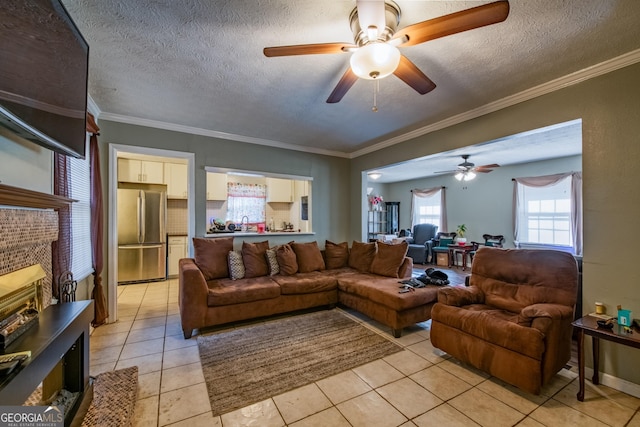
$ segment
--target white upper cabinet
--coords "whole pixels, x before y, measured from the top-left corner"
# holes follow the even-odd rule
[[[171,199],[187,199],[187,164],[168,163],[164,163],[164,182],[167,186],[167,197]]]
[[[287,179],[270,178],[266,178],[267,192],[267,202],[284,202],[289,203],[293,202],[294,185],[294,181]]]
[[[207,172],[207,200],[227,201],[227,175],[221,173]]]
[[[164,184],[164,166],[162,162],[146,161],[122,158],[118,158],[118,181],[125,182],[129,182],[153,184]]]

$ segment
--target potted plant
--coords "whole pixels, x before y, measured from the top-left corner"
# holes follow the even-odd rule
[[[458,243],[466,243],[466,238],[464,237],[466,233],[467,229],[465,224],[461,224],[457,226],[456,233],[457,237],[456,239]]]

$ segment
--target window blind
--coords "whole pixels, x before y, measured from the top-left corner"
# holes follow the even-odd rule
[[[79,281],[84,279],[93,273],[92,262],[91,233],[90,190],[91,192],[90,177],[90,169],[89,136],[87,136],[85,141],[86,147],[86,155],[85,159],[70,158],[70,163],[70,188],[71,198],[78,201],[71,204],[71,215],[72,253],[71,270],[73,274],[74,280]]]

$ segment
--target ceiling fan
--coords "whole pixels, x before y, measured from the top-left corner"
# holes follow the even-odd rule
[[[412,46],[431,40],[504,21],[509,13],[509,0],[501,0],[410,25],[398,30],[400,18],[400,7],[391,0],[357,0],[349,18],[351,28],[354,35],[354,43],[341,42],[270,47],[264,48],[264,55],[268,57],[316,54],[351,53],[350,65],[327,100],[326,103],[338,103],[359,78],[374,80],[383,78],[391,74],[395,75],[420,94],[425,94],[433,90],[436,86],[424,73],[405,56],[399,52],[398,47]]]
[[[500,164],[490,164],[476,167],[474,163],[468,161],[470,155],[462,155],[463,161],[462,163],[458,165],[456,170],[433,172],[439,174],[445,174],[454,173],[455,178],[460,181],[468,181],[473,179],[476,177],[476,173],[487,173],[491,172],[495,168],[500,167]]]

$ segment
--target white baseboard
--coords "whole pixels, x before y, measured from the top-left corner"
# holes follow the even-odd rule
[[[636,384],[626,380],[601,372],[599,376],[600,384],[604,385],[617,390],[633,396],[640,398],[640,384]],[[593,369],[585,367],[585,379],[591,379],[593,375]]]

